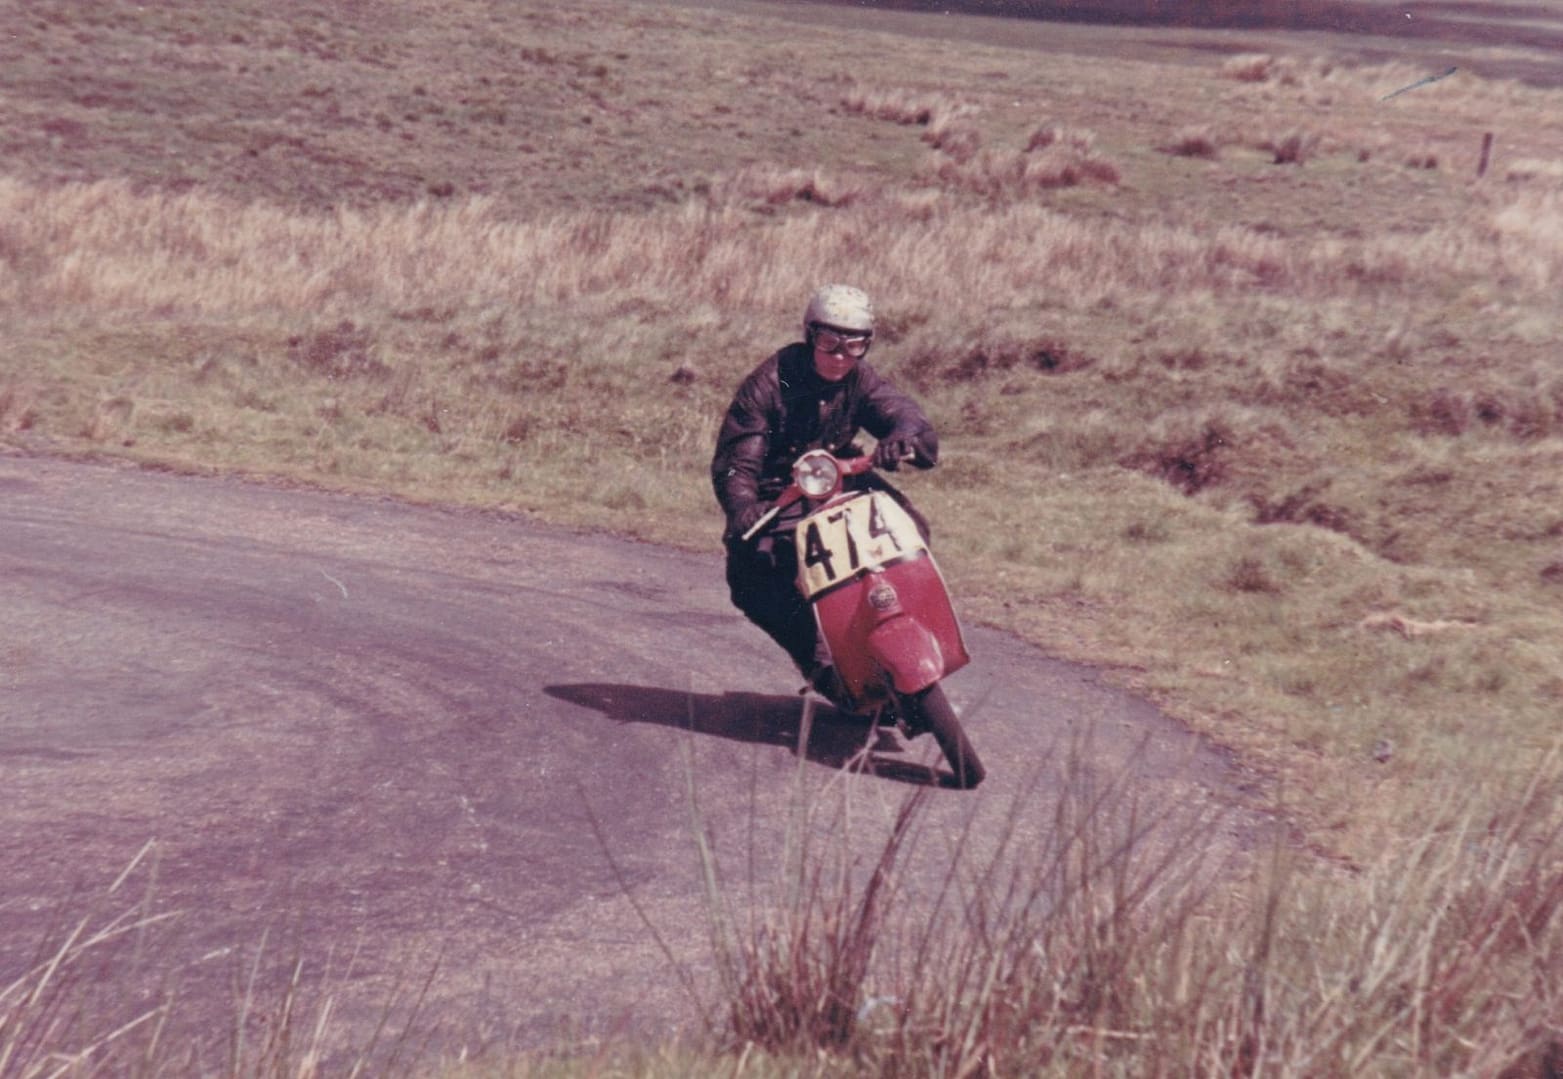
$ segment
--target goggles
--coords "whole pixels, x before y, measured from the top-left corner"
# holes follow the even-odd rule
[[[855,359],[863,357],[869,349],[872,337],[872,332],[847,333],[821,324],[812,324],[811,329],[811,342],[814,348],[832,354],[839,353]]]

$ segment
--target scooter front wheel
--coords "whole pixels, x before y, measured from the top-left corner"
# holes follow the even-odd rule
[[[937,684],[904,699],[909,711],[913,729],[930,733],[940,747],[953,772],[954,784],[961,789],[973,789],[985,779],[986,771],[941,687]]]

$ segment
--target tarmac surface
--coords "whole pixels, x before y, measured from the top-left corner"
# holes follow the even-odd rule
[[[871,862],[904,798],[923,787],[938,752],[927,737],[904,746],[820,705],[801,751],[799,682],[778,650],[728,606],[718,557],[560,530],[514,516],[37,457],[0,456],[0,974],[0,990],[66,955],[50,986],[85,1004],[78,1041],[175,999],[164,1037],[180,1036],[211,1064],[241,1033],[255,1045],[292,991],[300,1041],[329,1003],[321,1046],[336,1053],[392,1052],[395,1031],[412,1031],[420,1051],[452,1053],[692,1031],[715,1002],[711,907],[695,836],[706,835],[735,908],[762,910],[800,836]],[[1146,821],[1193,820],[1169,840],[1225,860],[1263,843],[1253,778],[1142,701],[1002,633],[966,627],[974,662],[946,684],[991,775],[976,793],[927,788],[912,849],[902,858],[903,914],[914,922],[953,867],[1023,856],[1045,845],[1061,789],[1083,778]],[[842,766],[872,740],[877,774],[853,775]]]

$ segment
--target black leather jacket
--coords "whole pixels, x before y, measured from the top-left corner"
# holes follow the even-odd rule
[[[751,504],[773,501],[789,483],[792,464],[806,449],[821,448],[840,455],[861,429],[882,440],[893,435],[914,440],[920,464],[927,468],[937,461],[938,436],[920,406],[860,359],[844,379],[830,384],[814,372],[812,348],[801,342],[786,346],[758,366],[739,387],[721,425],[710,471],[716,496],[731,525],[736,515]]]

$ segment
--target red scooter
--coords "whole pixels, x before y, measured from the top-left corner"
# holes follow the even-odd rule
[[[844,491],[844,479],[872,469],[871,457],[839,458],[822,449],[807,451],[794,464],[793,481],[771,508],[742,538],[749,542],[785,509],[802,500],[808,508],[794,528],[798,561],[797,588],[811,604],[851,710],[884,725],[899,725],[909,736],[932,733],[952,769],[956,787],[975,788],[987,774],[939,683],[946,676],[970,662],[943,578],[912,516],[884,490]]]

